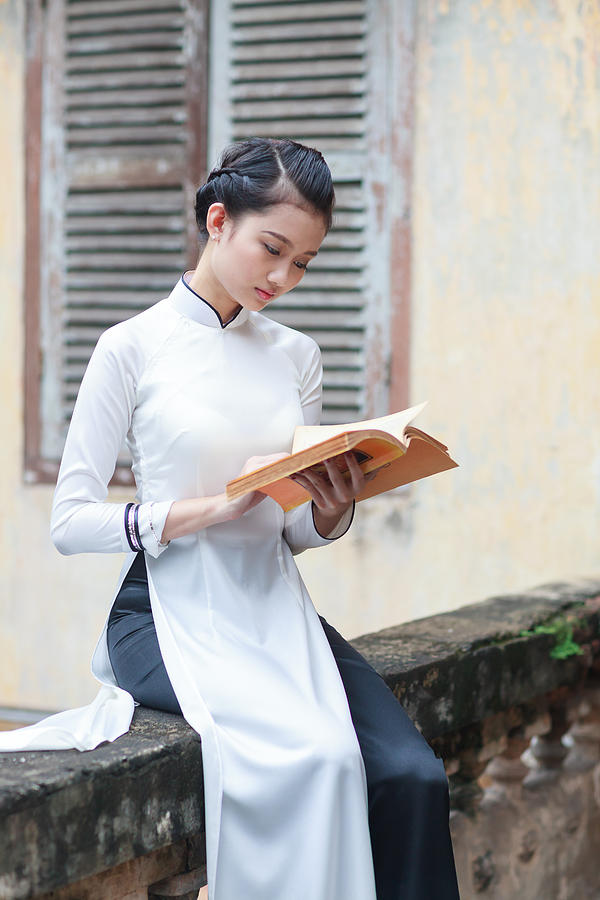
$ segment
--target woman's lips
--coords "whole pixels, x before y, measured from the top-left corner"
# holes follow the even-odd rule
[[[270,300],[274,296],[274,292],[264,291],[256,287],[255,290],[258,295],[263,302]]]

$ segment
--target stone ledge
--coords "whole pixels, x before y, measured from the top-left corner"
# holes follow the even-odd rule
[[[180,717],[138,708],[129,734],[89,752],[64,751],[0,754],[0,816],[4,827],[0,851],[0,896],[6,900],[20,900],[49,892],[197,836],[204,831],[200,737]],[[497,597],[447,613],[419,620],[356,638],[353,644],[381,674],[425,734],[444,753],[444,738],[512,707],[527,704],[562,687],[580,684],[600,656],[599,635],[600,579],[547,585],[522,594]],[[585,654],[561,661],[551,659],[552,635],[521,636],[521,632],[558,615],[573,620],[576,638],[585,648]]]
[[[600,580],[587,579],[576,582],[550,584],[519,594],[498,596],[445,613],[396,626],[357,638],[351,642],[384,678],[428,740],[455,732],[508,708],[528,703],[561,687],[576,685],[600,656]],[[566,618],[573,624],[575,636],[585,651],[583,655],[561,660],[552,659],[549,654],[555,642],[553,636],[541,634],[522,637],[521,633],[558,616]]]
[[[204,818],[200,738],[181,717],[137,707],[131,731],[114,742],[90,751],[38,751],[0,754],[0,819],[3,823],[0,850],[0,896],[6,900],[42,894],[204,832]]]

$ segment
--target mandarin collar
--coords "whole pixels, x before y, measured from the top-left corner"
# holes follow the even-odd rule
[[[181,277],[169,295],[169,301],[178,312],[205,326],[223,329],[231,329],[243,324],[249,316],[249,311],[242,306],[227,323],[223,321],[219,313],[212,305],[193,290],[186,281],[185,276],[191,276],[192,272],[186,272]]]

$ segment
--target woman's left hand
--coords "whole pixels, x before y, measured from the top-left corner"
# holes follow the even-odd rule
[[[364,475],[353,452],[343,454],[350,477],[341,472],[334,457],[324,461],[327,475],[313,468],[308,468],[292,476],[293,480],[310,493],[315,507],[315,523],[322,534],[332,530],[353,501],[364,489],[375,473]]]

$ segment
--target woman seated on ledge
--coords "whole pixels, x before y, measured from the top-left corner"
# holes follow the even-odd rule
[[[299,284],[331,225],[334,194],[329,168],[318,151],[287,140],[252,139],[228,147],[196,195],[195,213],[204,245],[195,270],[183,273],[167,297],[101,335],[82,382],[64,450],[52,511],[52,536],[60,552],[127,552],[112,608],[94,655],[93,670],[103,686],[93,704],[0,737],[0,748],[91,747],[128,731],[135,702],[182,715],[202,737],[209,898],[218,900],[456,900],[458,893],[448,823],[448,787],[443,767],[379,675],[314,609],[292,556],[304,549],[327,545],[348,530],[365,479],[353,455],[346,455],[351,479],[345,481],[331,460],[324,475],[309,469],[297,477],[313,500],[285,514],[274,501],[257,492],[229,502],[223,490],[227,480],[289,453],[295,426],[320,422],[322,369],[319,349],[312,339],[265,317],[262,309]],[[130,448],[137,491],[134,503],[107,503],[107,487],[125,439]]]

